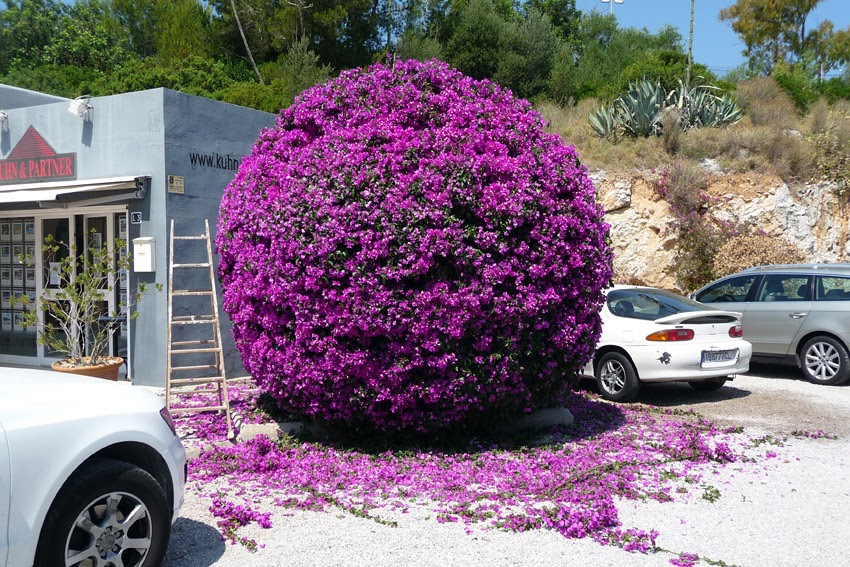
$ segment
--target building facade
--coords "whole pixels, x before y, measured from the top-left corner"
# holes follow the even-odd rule
[[[48,234],[67,243],[113,247],[117,238],[127,243],[125,252],[133,254],[133,243],[150,245],[152,265],[134,265],[103,304],[110,311],[142,282],[150,288],[136,305],[137,317],[123,321],[110,353],[126,358],[126,378],[137,384],[163,386],[165,382],[168,323],[169,231],[173,219],[176,234],[199,235],[204,232],[204,220],[208,220],[214,238],[220,201],[224,190],[263,128],[274,125],[275,115],[163,89],[71,101],[0,85],[0,338],[0,364],[47,366],[59,357],[37,342],[39,330],[22,326],[23,297],[33,300],[56,293],[57,284],[40,249]],[[227,375],[241,372],[241,361],[233,343],[226,314],[220,312]],[[154,290],[158,283],[164,291]]]

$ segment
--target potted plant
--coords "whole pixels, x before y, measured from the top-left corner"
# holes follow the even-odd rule
[[[96,240],[94,231],[84,252],[80,254],[76,246],[67,244],[49,235],[44,240],[42,259],[45,277],[51,282],[52,293],[43,295],[36,300],[36,309],[28,308],[23,317],[24,325],[39,328],[37,343],[48,348],[51,353],[59,353],[64,356],[51,365],[54,370],[116,380],[123,358],[109,354],[109,344],[123,322],[136,317],[139,313],[132,309],[147,290],[147,284],[140,283],[135,291],[120,299],[112,311],[105,308],[107,296],[114,294],[122,276],[129,272],[131,257],[124,253],[126,241],[119,239],[114,240],[114,250]],[[156,284],[157,291],[163,286]]]

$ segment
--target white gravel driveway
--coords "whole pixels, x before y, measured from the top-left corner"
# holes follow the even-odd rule
[[[625,526],[659,529],[658,546],[666,551],[695,553],[717,565],[748,567],[850,566],[850,385],[831,387],[808,384],[795,370],[774,366],[754,366],[751,373],[735,380],[716,393],[697,392],[682,383],[646,387],[637,402],[681,409],[691,409],[729,425],[743,425],[751,436],[766,434],[785,436],[798,429],[839,434],[839,439],[791,437],[783,445],[772,448],[777,455],[755,471],[745,463],[735,463],[719,471],[711,482],[721,495],[714,503],[693,495],[683,502],[661,504],[652,502],[620,502],[620,518]],[[169,567],[246,566],[443,566],[447,565],[518,566],[669,566],[676,555],[665,552],[643,555],[599,545],[589,540],[569,540],[549,530],[520,533],[478,530],[468,533],[462,524],[439,524],[427,510],[392,517],[399,525],[393,528],[341,512],[323,513],[281,510],[272,515],[273,528],[264,531],[252,523],[239,532],[265,546],[253,553],[239,545],[222,542],[209,509],[209,501],[189,490],[182,515],[175,524],[165,565]]]

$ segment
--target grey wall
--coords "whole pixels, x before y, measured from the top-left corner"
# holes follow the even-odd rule
[[[150,183],[145,200],[129,202],[129,213],[141,213],[141,223],[128,222],[129,239],[145,236],[155,238],[155,271],[151,273],[130,273],[129,284],[131,292],[143,281],[151,286],[138,305],[138,317],[131,322],[130,371],[133,381],[145,385],[164,386],[166,373],[168,293],[169,227],[171,218],[175,220],[177,234],[202,234],[207,218],[214,238],[220,201],[225,187],[233,178],[243,155],[249,153],[261,130],[274,124],[275,115],[164,89],[153,90],[90,99],[92,110],[86,120],[68,112],[68,100],[46,103],[40,99],[38,106],[8,109],[9,119],[0,130],[0,157],[10,152],[12,140],[18,140],[31,124],[58,153],[77,152],[78,180],[124,176],[150,176]],[[222,335],[224,342],[226,371],[230,377],[244,373],[239,355],[234,347],[228,318],[221,309],[220,290],[218,285]],[[183,176],[184,194],[168,193],[168,176]],[[155,284],[163,285],[163,292],[153,291]],[[190,305],[183,313],[192,313],[196,309]],[[201,279],[209,281],[208,271]]]
[[[165,176],[182,176],[184,180],[184,194],[163,192],[169,221],[175,219],[175,234],[200,235],[204,230],[204,219],[208,219],[214,243],[219,207],[225,187],[233,179],[242,157],[250,152],[262,129],[273,125],[276,115],[167,90],[164,94],[165,142]],[[216,281],[219,297],[218,303],[225,358],[225,367],[228,377],[244,375],[240,356],[234,345],[230,322],[222,308],[220,284]],[[175,285],[180,284],[182,289],[198,289],[210,280],[207,271],[180,270],[175,276]],[[174,303],[175,314],[207,314],[210,304],[201,299],[193,303],[191,299],[185,298]],[[206,251],[187,242],[175,246],[175,263],[182,257],[184,262],[196,261],[199,255],[205,258]],[[213,265],[219,262],[216,254]]]

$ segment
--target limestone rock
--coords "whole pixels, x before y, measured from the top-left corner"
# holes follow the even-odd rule
[[[722,174],[715,172],[709,163],[702,168],[710,173],[707,193],[717,199],[710,212],[716,220],[746,225],[767,234],[787,239],[806,253],[808,262],[850,262],[850,217],[847,210],[850,205],[839,198],[835,186],[829,183],[810,183],[790,186],[774,176],[751,173],[741,174]],[[657,194],[654,188],[655,172],[645,171],[618,176],[604,172],[591,175],[597,188],[597,198],[605,209],[614,257],[615,283],[643,284],[679,291],[676,282],[675,273],[676,235],[669,225],[673,219],[669,207]]]

